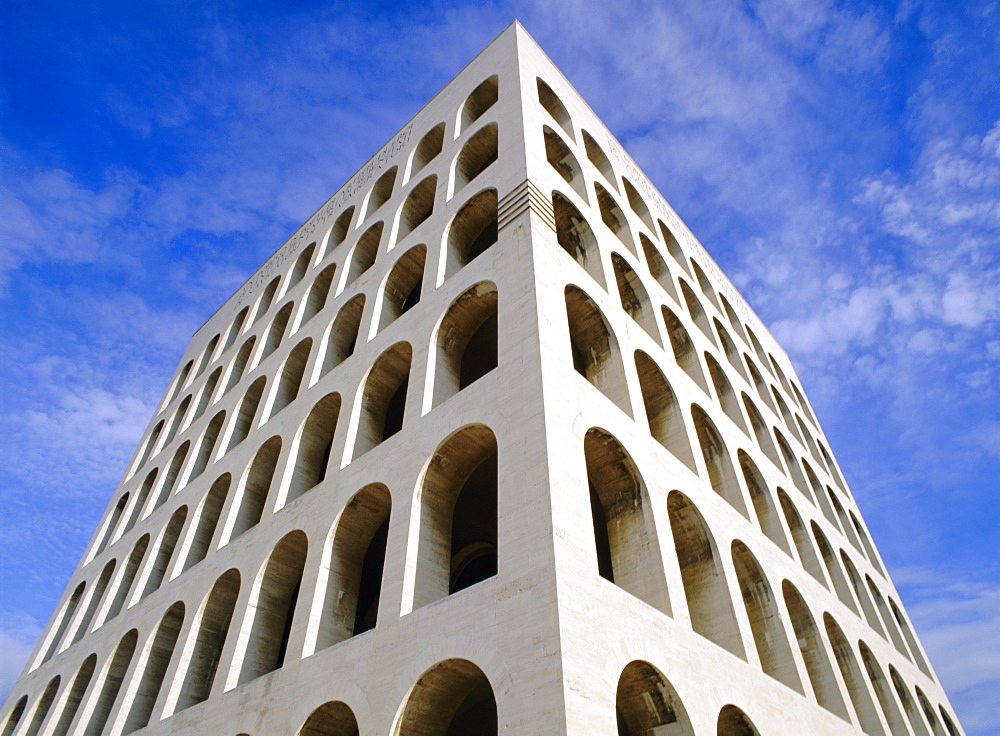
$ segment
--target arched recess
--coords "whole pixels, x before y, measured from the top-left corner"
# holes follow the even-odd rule
[[[145,444],[141,455],[135,466],[133,473],[142,467],[150,458],[165,424],[164,420],[160,420],[154,428],[151,433]]]
[[[801,469],[793,453],[789,444],[778,428],[773,428],[775,439],[786,466],[788,475],[792,480],[795,486],[814,506],[816,502],[810,492]]]
[[[617,190],[616,177],[612,165],[601,147],[587,131],[583,130],[582,135],[587,156],[590,161],[598,170],[609,184]]]
[[[121,733],[127,735],[148,725],[156,701],[161,689],[164,677],[171,660],[185,615],[185,606],[181,601],[172,605],[163,616],[156,631],[151,645],[145,657],[144,667]]]
[[[707,350],[704,354],[705,362],[709,369],[710,376],[723,410],[736,426],[740,428],[745,434],[749,434],[735,393],[731,384],[722,367],[712,355]]]
[[[496,436],[487,426],[477,424],[464,427],[445,439],[436,449],[424,471],[419,492],[420,526],[416,575],[413,596],[414,609],[449,595],[495,575],[498,563],[497,512],[498,475]]]
[[[703,457],[713,489],[735,509],[745,517],[750,518],[733,464],[731,455],[716,426],[706,412],[696,404],[692,404],[691,411],[693,420]]]
[[[463,106],[461,116],[461,132],[464,132],[489,109],[497,102],[499,89],[498,76],[493,75],[479,84],[469,96]]]
[[[270,281],[263,291],[257,305],[252,324],[254,324],[262,318],[269,310],[272,304],[280,282],[280,275]]]
[[[627,220],[614,197],[602,186],[595,181],[594,185],[596,199],[602,220],[607,228],[616,235],[631,253],[635,254],[635,246]]]
[[[296,261],[287,283],[286,293],[299,283],[308,271],[316,248],[316,244],[314,241],[302,251]]]
[[[767,385],[762,375],[756,366],[752,358],[747,354],[743,352],[744,361],[758,395],[763,403],[774,412],[778,412],[769,393]]]
[[[832,507],[822,485],[809,463],[804,457],[800,457],[800,463],[805,472],[807,480],[817,501],[817,504],[824,516],[834,528],[840,531],[837,520]]]
[[[306,324],[325,307],[330,293],[337,268],[336,264],[331,264],[322,270],[314,281],[308,292],[300,324]]]
[[[409,693],[393,734],[400,736],[495,736],[498,732],[498,720],[495,696],[490,682],[483,671],[470,661],[462,659],[449,659],[436,664],[422,674]]]
[[[25,731],[23,732],[24,736],[37,736],[47,717],[57,694],[61,683],[61,676],[56,676],[49,682],[34,706],[31,719]],[[6,728],[4,733],[7,733]]]
[[[283,339],[290,318],[294,307],[294,303],[290,301],[285,304],[276,314],[268,330],[266,341],[262,350],[258,363],[262,362],[274,352],[280,345]]]
[[[349,232],[355,210],[354,205],[345,210],[338,216],[331,229],[327,242],[324,254],[324,257],[328,255],[345,240]]]
[[[759,563],[749,549],[739,539],[732,542],[732,555],[736,577],[751,628],[762,669],[765,673],[801,694],[803,690],[781,618],[780,611],[769,584]]]
[[[543,126],[543,136],[547,161],[566,182],[571,185],[580,197],[586,200],[587,196],[586,183],[578,162],[575,156],[567,145],[553,129],[547,126]]]
[[[881,625],[876,610],[863,581],[857,569],[845,551],[841,548],[840,555],[852,588],[860,604],[866,620],[871,628],[885,639],[885,634]]]
[[[783,598],[797,642],[817,703],[822,707],[845,720],[850,719],[831,663],[817,626],[804,600],[798,590],[788,580],[784,580],[782,586]]]
[[[774,370],[774,374],[778,379],[782,387],[787,395],[791,396],[792,392],[789,384],[781,367],[773,355],[769,353],[768,356],[770,362]]]
[[[651,232],[655,231],[653,221],[645,201],[634,186],[628,179],[623,177],[624,190],[631,209],[649,229]]]
[[[496,243],[498,238],[498,201],[496,188],[481,191],[469,199],[459,210],[448,229],[448,246],[446,270],[446,277],[452,275],[476,258]]]
[[[815,462],[821,467],[825,468],[825,464],[819,452],[815,441],[812,435],[801,416],[795,413],[795,420],[801,435],[809,451]]]
[[[747,337],[739,318],[731,304],[725,297],[720,294],[719,299],[728,320],[732,328],[740,339],[746,344],[748,343]]]
[[[115,705],[134,653],[138,637],[137,629],[132,629],[122,637],[113,654],[108,665],[103,673],[103,683],[99,694],[93,706],[87,726],[83,732],[83,736],[101,736],[107,724],[108,719]]]
[[[480,175],[498,159],[498,128],[496,122],[485,126],[472,135],[462,148],[456,159],[453,191],[457,192]]]
[[[358,736],[359,732],[358,724],[354,714],[346,704],[340,701],[329,701],[315,709],[296,733],[295,736]]]
[[[914,736],[931,736],[921,717],[920,712],[907,686],[895,668],[891,664],[888,669],[891,681],[898,697],[902,704]]]
[[[362,293],[347,301],[341,308],[331,326],[327,340],[326,351],[321,371],[321,375],[328,373],[353,354],[358,340],[365,302],[365,297]]]
[[[191,445],[191,441],[185,441],[175,452],[164,478],[163,483],[151,508],[147,515],[167,502],[176,485],[181,470]]]
[[[367,229],[357,241],[349,257],[350,264],[344,287],[349,286],[371,267],[375,262],[384,228],[384,222],[378,222]]]
[[[573,368],[628,415],[632,416],[623,363],[617,341],[604,316],[593,300],[578,287],[571,285],[565,288],[565,295]]]
[[[241,402],[234,423],[227,451],[231,450],[243,441],[251,431],[267,381],[267,376],[260,376],[248,389]]]
[[[868,736],[884,736],[884,731],[854,653],[841,628],[829,613],[824,613],[824,623],[828,637],[861,728]]]
[[[166,716],[207,700],[211,693],[223,650],[229,631],[241,584],[240,572],[234,568],[224,573],[217,580],[202,606],[198,619],[195,623],[197,633],[194,639],[185,650],[184,654],[188,655],[186,671],[177,673],[182,678],[175,709],[167,705]]]
[[[694,322],[701,331],[710,341],[714,345],[716,345],[716,341],[706,314],[699,300],[692,289],[684,279],[679,279],[679,283],[683,299]]]
[[[670,385],[654,360],[645,352],[638,350],[635,353],[635,362],[646,415],[651,435],[662,445],[691,470],[698,472],[680,405]]]
[[[231,484],[231,475],[227,472],[215,481],[206,495],[199,510],[194,533],[191,539],[183,567],[182,572],[187,570],[205,558],[210,548]]]
[[[188,509],[186,505],[178,508],[171,517],[160,538],[156,554],[153,560],[141,597],[144,598],[160,588],[171,561],[176,545],[188,515]]]
[[[177,381],[171,394],[171,398],[167,403],[172,403],[177,397],[185,386],[193,366],[194,361],[190,360],[182,369],[178,377]]]
[[[728,332],[719,320],[713,317],[713,323],[720,342],[727,359],[731,366],[746,380],[748,379],[744,366],[742,362],[740,353]]]
[[[717,723],[717,736],[759,736],[759,731],[743,711],[734,705],[728,704],[721,709]]]
[[[933,707],[922,690],[917,686],[915,691],[922,710],[935,736],[946,736],[945,732],[937,716]]]
[[[75,718],[84,697],[88,691],[96,668],[97,658],[95,654],[90,654],[82,663],[78,669],[68,692],[64,699],[54,727],[51,732],[51,736],[67,736],[71,725]]]
[[[225,352],[234,344],[244,325],[249,312],[249,306],[244,306],[237,315],[233,321],[227,333],[226,339],[220,354]]]
[[[242,661],[239,685],[282,667],[285,661],[309,542],[304,532],[297,530],[284,536],[271,553],[263,569],[258,587],[248,606],[248,611],[252,611],[252,622],[243,622],[243,630],[250,628]]]
[[[737,624],[727,582],[715,542],[702,516],[688,498],[678,491],[672,491],[668,497],[668,513],[691,621],[694,631],[740,658],[747,659]]]
[[[786,403],[776,388],[772,384],[771,392],[779,411],[788,430],[792,435],[801,441],[798,429],[795,424],[792,414]]]
[[[59,622],[52,636],[39,665],[46,662],[57,652],[68,627],[73,619],[86,590],[87,582],[82,582],[77,585],[66,604],[59,618]]]
[[[910,656],[899,630],[884,598],[876,585],[870,576],[866,576],[867,583],[878,610],[882,618],[884,626],[895,648],[909,660]]]
[[[293,501],[307,491],[320,484],[327,477],[333,444],[341,407],[341,396],[336,393],[330,393],[317,402],[306,419],[291,452],[295,458],[294,467],[287,494],[286,503]]]
[[[686,273],[690,274],[690,270],[682,249],[673,232],[664,224],[662,220],[658,220],[659,229],[668,252],[674,260],[682,269]]]
[[[201,439],[198,452],[191,469],[189,476],[189,481],[194,479],[201,475],[211,461],[226,415],[226,411],[220,411],[209,423]]]
[[[366,220],[379,209],[391,198],[398,171],[397,167],[393,166],[381,175],[372,188],[368,198],[366,211],[362,220]]]
[[[88,632],[96,614],[102,603],[106,591],[116,567],[116,560],[113,559],[107,562],[93,587],[85,610],[72,638],[71,645],[82,639]]]
[[[619,679],[616,692],[616,712],[618,736],[645,736],[662,734],[666,736],[694,736],[694,731],[683,704],[671,684],[657,669],[647,662],[635,659],[625,667]]]
[[[400,431],[403,425],[412,353],[410,343],[400,342],[390,347],[377,358],[365,379],[360,404],[360,411],[353,455],[355,459]]]
[[[538,99],[541,105],[571,139],[575,141],[572,122],[569,114],[561,100],[546,82],[540,78],[536,78],[536,82]]]
[[[899,710],[883,672],[874,655],[864,641],[858,641],[862,662],[878,701],[892,736],[906,736],[910,735],[902,714]]]
[[[828,540],[816,522],[812,520],[811,528],[825,566],[837,596],[846,607],[857,615],[858,611],[851,594],[850,588],[837,560],[836,556]]]
[[[816,442],[824,459],[830,474],[839,488],[846,493],[847,491],[844,481],[834,461],[825,447],[822,442]]]
[[[587,221],[577,208],[561,193],[553,191],[552,200],[556,224],[557,242],[588,274],[605,289],[606,285],[600,250],[596,238]]]
[[[658,344],[662,343],[652,304],[647,291],[635,271],[622,256],[613,252],[611,258],[616,279],[619,296],[622,307],[639,326]]]
[[[121,577],[117,584],[116,593],[109,606],[108,610],[101,623],[107,622],[117,616],[125,606],[129,598],[136,575],[145,556],[150,539],[150,534],[144,534],[135,544],[124,566]]]
[[[852,524],[857,532],[867,554],[868,559],[877,572],[884,578],[885,574],[871,541],[864,528],[853,511],[849,511]]]
[[[837,498],[832,488],[826,486],[826,494],[834,508],[845,535],[853,547],[864,555],[859,539],[840,500]]]
[[[338,518],[328,551],[328,569],[325,592],[316,640],[316,651],[325,648],[372,629],[376,626],[391,509],[391,495],[383,484],[372,484],[363,488],[354,495]]]
[[[749,327],[746,327],[746,332],[750,340],[751,345],[760,362],[768,372],[772,372],[773,370],[768,361],[767,356],[755,334]]]
[[[407,196],[401,209],[400,213],[397,237],[397,242],[406,237],[417,228],[432,215],[434,210],[437,185],[437,175],[432,175],[425,178],[413,188]]]
[[[92,559],[103,552],[108,546],[114,536],[115,531],[128,504],[130,493],[126,492],[120,497],[107,518],[100,534],[100,540],[91,556]],[[147,476],[140,491],[144,490],[148,494],[159,470],[154,468]]]
[[[5,724],[2,736],[11,736],[14,732],[22,719],[27,706],[28,696],[24,694],[16,703],[9,715]]]
[[[414,176],[441,153],[443,147],[445,128],[445,123],[439,123],[425,134],[418,144],[415,149],[411,166],[410,177]]]
[[[312,348],[312,338],[306,338],[297,344],[289,354],[282,368],[276,392],[271,409],[270,416],[274,416],[297,398]]]
[[[437,330],[436,340],[437,346],[434,368],[434,391],[433,404],[437,406],[497,367],[498,363],[498,297],[496,285],[491,282],[480,282],[464,292],[450,305]]]
[[[147,474],[139,490],[135,496],[135,501],[132,505],[128,516],[122,528],[122,535],[132,528],[133,528],[141,516],[158,475],[158,469],[155,468]]]
[[[672,351],[675,359],[679,367],[707,394],[708,386],[698,358],[697,352],[688,332],[674,312],[664,305],[661,310],[667,330]]]
[[[771,439],[767,425],[763,417],[750,398],[744,391],[741,395],[755,437],[758,445],[767,457],[777,468],[781,469],[782,467],[777,451]]]
[[[758,521],[762,530],[767,537],[791,557],[791,551],[772,497],[765,481],[756,465],[747,453],[740,449],[737,454],[739,464],[745,480]]]
[[[239,508],[233,521],[232,531],[228,538],[235,539],[259,523],[265,509],[282,445],[281,436],[274,436],[267,440],[258,450],[246,473],[238,490],[235,505]]]
[[[420,300],[427,253],[427,247],[421,244],[409,249],[399,258],[387,277],[383,293],[382,308],[379,329],[384,329],[416,305]]]
[[[675,302],[679,301],[671,272],[669,267],[657,248],[645,234],[640,233],[639,237],[645,259],[650,273],[660,286]]]
[[[235,357],[223,395],[239,383],[243,376],[252,353],[256,340],[256,336],[250,336],[243,344]]]
[[[192,423],[200,418],[209,404],[216,387],[222,375],[223,369],[221,365],[212,372],[206,382],[200,395],[199,400],[192,417]]]
[[[894,616],[909,646],[913,660],[924,674],[931,678],[930,670],[921,652],[915,637],[907,621],[900,608],[892,598],[888,596],[888,601]]]
[[[599,572],[601,576],[664,613],[670,614],[670,604],[650,499],[642,478],[632,459],[617,439],[602,429],[591,428],[584,437],[584,450]]]
[[[717,298],[714,289],[700,265],[692,258],[691,263],[693,272],[700,289],[704,295],[712,304],[716,309],[722,311]]]
[[[182,425],[192,400],[192,395],[188,394],[182,401],[175,412],[173,420],[163,442],[163,448],[171,443],[179,431]]]
[[[828,585],[808,532],[799,513],[785,491],[779,487],[777,491],[781,507],[787,524],[791,532],[795,546],[804,569],[826,588]]]

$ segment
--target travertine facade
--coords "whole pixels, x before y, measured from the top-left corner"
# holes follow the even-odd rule
[[[365,734],[697,734],[959,734],[959,730],[786,356],[716,265],[615,140],[520,26],[513,24],[462,71],[339,191],[199,330],[0,720],[7,734]]]

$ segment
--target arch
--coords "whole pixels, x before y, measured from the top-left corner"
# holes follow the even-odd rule
[[[959,730],[946,710],[945,710],[943,705],[939,705],[939,711],[949,733],[949,736],[961,736],[960,731]]]
[[[464,132],[489,109],[498,101],[499,84],[497,75],[493,75],[479,84],[468,97],[463,105],[461,117],[461,132]]]
[[[495,696],[489,680],[480,668],[466,659],[449,659],[436,664],[422,674],[411,690],[402,709],[394,735],[403,736],[494,736],[498,733],[498,720]]]
[[[848,511],[853,526],[857,532],[867,554],[868,559],[877,572],[885,578],[885,574],[870,538],[862,525],[853,511]]]
[[[165,475],[163,483],[157,496],[150,512],[151,513],[167,502],[176,485],[178,477],[191,445],[190,439],[183,443],[176,451],[173,457]]]
[[[325,593],[316,641],[316,651],[328,647],[374,628],[376,623],[381,590],[389,524],[391,513],[391,495],[383,484],[370,484],[354,494],[337,520],[328,551],[328,570]]]
[[[185,605],[181,602],[176,602],[169,608],[161,619],[145,659],[144,667],[121,733],[129,734],[148,725],[155,703],[160,692],[167,669],[170,663],[185,616]]]
[[[365,378],[353,456],[356,459],[402,429],[404,418],[412,352],[410,344],[406,342],[399,342],[384,351],[375,361]]]
[[[164,530],[160,539],[156,555],[153,559],[153,565],[149,573],[140,599],[144,598],[159,588],[169,567],[178,540],[188,515],[188,509],[186,505],[178,508],[171,517]]]
[[[274,416],[297,398],[312,348],[312,338],[306,338],[297,344],[289,354],[282,368],[271,411],[269,416]]]
[[[496,574],[498,562],[497,518],[498,464],[496,437],[487,426],[475,424],[466,426],[449,436],[438,446],[424,470],[419,489],[420,526],[416,575],[413,596],[413,609],[450,595]]]
[[[344,241],[349,233],[351,224],[355,210],[355,206],[350,206],[338,216],[331,229],[328,239],[324,255],[329,255],[330,252]]]
[[[697,473],[697,468],[692,451],[690,441],[680,405],[669,383],[656,363],[650,356],[641,350],[636,350],[634,357],[645,411],[651,435],[662,445],[691,470]]]
[[[815,505],[815,500],[811,495],[802,472],[788,442],[777,428],[773,429],[776,442],[787,467],[787,474],[792,480],[794,485],[809,501]]]
[[[752,381],[759,396],[763,403],[774,412],[778,412],[769,394],[766,382],[750,356],[744,353],[743,357]]]
[[[492,123],[481,128],[464,144],[457,157],[455,165],[454,192],[458,192],[466,185],[475,179],[498,159],[498,127],[496,123]]]
[[[692,271],[702,293],[712,304],[716,309],[722,311],[716,296],[714,289],[704,271],[693,258],[691,261]]]
[[[866,576],[866,581],[881,617],[885,628],[895,648],[909,660],[910,656],[896,623],[880,591],[870,576]]]
[[[495,284],[483,281],[464,292],[451,303],[438,328],[436,338],[437,347],[434,368],[434,390],[433,405],[438,405],[496,368],[498,364],[498,296]]]
[[[606,227],[619,238],[629,251],[635,254],[635,247],[627,220],[613,196],[600,184],[595,181],[594,185],[596,199],[602,220]]]
[[[741,659],[746,659],[744,647],[738,628],[726,578],[713,537],[701,514],[686,496],[677,490],[668,495],[668,514],[693,630]]]
[[[230,372],[228,381],[223,393],[224,396],[231,389],[239,383],[242,378],[256,342],[256,336],[250,336],[243,344],[237,354]]]
[[[812,435],[801,416],[795,413],[795,420],[801,435],[809,451],[815,462],[821,467],[825,467],[825,464],[821,457],[814,439]]]
[[[909,732],[893,696],[883,672],[871,650],[863,641],[858,641],[862,662],[887,723],[892,736],[909,736]]]
[[[49,660],[59,649],[59,645],[67,630],[86,591],[87,584],[85,581],[79,583],[66,603],[60,616],[58,625],[56,627],[49,644],[39,664],[42,664]]]
[[[179,374],[170,399],[167,403],[172,403],[177,397],[186,384],[187,379],[195,362],[191,360],[183,366]]]
[[[101,532],[100,542],[96,546],[95,550],[91,556],[92,559],[103,552],[108,546],[114,534],[114,532],[128,504],[130,493],[126,492],[121,496],[109,515]],[[144,481],[143,486],[146,490],[147,496],[149,491],[145,484],[148,482],[150,488],[158,470],[154,468]]]
[[[102,734],[119,695],[121,686],[126,675],[133,656],[138,637],[137,629],[132,629],[123,636],[116,648],[104,673],[104,680],[98,697],[94,705],[86,728],[83,732],[83,736],[98,736]]]
[[[800,457],[800,462],[817,503],[823,515],[830,523],[834,529],[839,530],[837,519],[826,495],[823,487],[812,468],[804,457]]]
[[[909,647],[913,660],[924,674],[931,678],[931,673],[926,661],[921,653],[920,648],[909,624],[900,608],[892,598],[888,596],[888,602],[895,618]]]
[[[598,170],[609,184],[617,190],[617,179],[611,164],[607,156],[602,148],[586,130],[582,130],[582,134],[585,150],[588,158],[591,162]]]
[[[308,292],[300,324],[306,324],[317,314],[323,310],[327,302],[333,283],[337,268],[336,264],[331,264],[322,270],[313,283]]]
[[[652,233],[655,229],[647,204],[635,187],[627,178],[623,177],[624,190],[631,209],[649,229]]]
[[[546,160],[565,181],[570,184],[580,197],[586,200],[586,184],[578,161],[572,151],[557,133],[548,126],[543,126],[543,137],[546,156]]]
[[[198,452],[190,472],[189,481],[201,475],[211,461],[226,415],[226,411],[220,411],[209,423],[202,437]]]
[[[707,350],[704,354],[705,362],[708,367],[710,376],[721,406],[723,410],[736,426],[740,428],[745,434],[749,434],[735,393],[731,384],[722,367],[712,355]]]
[[[153,487],[158,474],[158,468],[155,468],[148,473],[144,479],[141,487],[135,496],[135,500],[131,507],[129,514],[123,526],[122,536],[131,529],[139,519],[145,506]],[[175,462],[177,457],[175,453]]]
[[[296,530],[285,535],[272,551],[264,567],[256,594],[247,607],[252,613],[252,622],[244,622],[242,630],[250,629],[243,658],[239,681],[242,684],[282,667],[285,661],[303,572],[308,549],[308,541],[304,532]]]
[[[262,362],[274,352],[279,347],[282,342],[294,307],[294,303],[289,301],[278,311],[274,318],[268,331],[266,341],[262,350],[258,363]]]
[[[198,403],[192,417],[192,423],[201,417],[208,405],[222,375],[223,368],[221,366],[212,372],[207,380],[199,397]]]
[[[717,723],[717,736],[759,736],[759,732],[747,715],[735,705],[729,704],[721,708]]]
[[[145,444],[139,460],[136,464],[133,473],[143,466],[150,457],[164,426],[164,420],[160,420],[156,425],[150,434]]]
[[[748,377],[740,357],[740,352],[722,323],[714,316],[712,320],[721,345],[728,361],[733,368],[747,381]]]
[[[448,229],[448,248],[446,270],[446,276],[451,276],[495,244],[498,238],[498,201],[496,189],[491,188],[479,192],[469,199],[459,210]]]
[[[854,528],[851,523],[843,506],[835,494],[832,488],[826,485],[826,490],[827,496],[833,506],[842,527],[844,534],[853,547],[864,555],[859,539]]]
[[[234,344],[242,329],[249,312],[249,306],[244,306],[234,319],[230,327],[223,347],[221,353],[223,353],[227,350]]]
[[[785,605],[797,642],[817,703],[822,707],[845,720],[849,720],[848,713],[828,655],[814,620],[804,600],[798,590],[787,579],[782,582],[782,589]]]
[[[946,736],[943,728],[937,716],[933,707],[922,690],[918,685],[915,689],[919,703],[929,724],[935,736]]]
[[[259,301],[252,324],[254,324],[264,316],[270,308],[279,285],[280,281],[280,276],[274,278],[265,288]]]
[[[780,611],[775,601],[771,587],[758,561],[749,549],[740,540],[734,540],[731,549],[735,573],[749,621],[762,669],[766,674],[802,694],[803,690],[781,618]]]
[[[719,299],[728,320],[732,328],[745,344],[747,343],[747,337],[738,316],[730,303],[726,298],[720,294]]]
[[[107,562],[91,591],[89,601],[72,638],[70,645],[74,644],[83,638],[88,631],[101,604],[116,567],[117,561],[113,559]]]
[[[637,274],[624,258],[617,253],[612,252],[611,257],[622,307],[636,323],[640,325],[649,336],[658,344],[662,344],[660,335],[651,301],[645,287]]]
[[[698,354],[688,332],[673,311],[664,305],[661,310],[667,330],[672,351],[676,362],[681,369],[707,394],[708,386],[698,358]]]
[[[829,613],[824,613],[824,622],[828,637],[861,728],[868,736],[883,736],[884,732],[856,659],[854,652],[840,627]]]
[[[661,734],[672,736],[694,736],[694,731],[683,704],[669,681],[653,665],[641,660],[633,660],[622,670],[616,690],[616,711],[618,736],[644,736],[648,734]]]
[[[670,605],[660,549],[648,494],[643,480],[634,462],[617,439],[603,429],[591,428],[584,437],[584,452],[597,551],[598,571],[601,576],[664,613],[670,614]]]
[[[411,177],[421,170],[441,153],[443,146],[445,130],[445,124],[442,122],[437,125],[427,132],[421,139],[415,149],[411,167]]]
[[[814,548],[802,519],[794,505],[784,490],[778,488],[779,501],[788,526],[791,532],[795,546],[804,569],[825,587],[828,586]]]
[[[749,520],[749,516],[735,471],[730,453],[715,424],[704,410],[696,404],[692,404],[691,411],[696,432],[712,488],[736,510]]]
[[[308,271],[317,245],[314,241],[302,251],[296,261],[293,269],[288,279],[287,285],[285,289],[286,293],[299,283]]]
[[[783,468],[777,452],[769,434],[768,427],[763,417],[750,398],[744,391],[741,395],[756,441],[758,445],[768,459],[778,468]]]
[[[231,450],[239,444],[247,437],[253,426],[254,421],[267,381],[267,377],[262,375],[253,382],[244,395],[235,419],[227,451]]]
[[[49,682],[34,706],[31,720],[24,732],[24,736],[37,736],[48,715],[61,683],[61,676],[56,676]]]
[[[28,696],[24,695],[16,702],[15,706],[11,711],[5,724],[2,736],[11,736],[19,724],[24,714],[28,700]]]
[[[688,283],[682,277],[679,281],[682,297],[696,325],[712,344],[716,345],[715,337],[712,332],[708,317],[701,303]]]
[[[188,394],[182,401],[175,412],[173,420],[165,437],[163,443],[163,448],[171,443],[176,436],[184,420],[192,400],[192,395]]]
[[[358,736],[359,730],[357,721],[349,706],[340,701],[329,701],[315,709],[309,716],[294,736]]]
[[[384,329],[396,319],[400,317],[417,304],[420,300],[427,253],[427,247],[421,244],[408,249],[395,263],[386,280],[383,295],[381,319],[379,329]]]
[[[557,242],[588,274],[604,288],[606,287],[600,249],[595,236],[588,222],[576,207],[563,194],[553,190],[552,199],[556,225]]]
[[[377,257],[385,223],[380,221],[371,226],[361,235],[348,258],[350,265],[346,279],[345,288],[353,283],[374,264]]]
[[[885,634],[883,630],[873,603],[867,591],[860,575],[852,561],[845,551],[841,548],[840,556],[855,595],[860,603],[866,620],[869,626],[885,639]]]
[[[184,572],[205,558],[210,548],[223,509],[230,489],[232,476],[228,472],[218,478],[212,485],[205,497],[197,514],[198,519],[182,570]]]
[[[391,197],[397,176],[398,168],[393,166],[381,175],[372,188],[368,196],[367,207],[365,214],[362,220],[366,220],[386,203]]]
[[[833,549],[825,535],[816,522],[812,520],[811,525],[812,532],[837,595],[843,604],[856,614],[858,610],[855,604],[845,577],[838,563]]]
[[[66,736],[72,723],[75,718],[80,705],[89,688],[96,667],[97,659],[96,654],[90,654],[80,665],[62,705],[59,717],[52,731],[52,736]]]
[[[341,406],[341,396],[337,393],[328,393],[313,408],[303,424],[292,453],[296,457],[287,495],[287,502],[291,502],[324,481],[327,476],[335,433],[337,428]]]
[[[801,441],[792,415],[786,403],[781,396],[776,387],[771,386],[771,392],[785,424],[791,434]]]
[[[238,507],[229,539],[235,539],[259,523],[265,509],[282,445],[282,437],[274,436],[263,443],[256,453],[242,481],[235,503]]]
[[[136,575],[145,556],[151,536],[147,533],[142,536],[135,544],[123,568],[122,576],[118,582],[115,596],[112,600],[102,623],[109,621],[118,615],[127,603]]]
[[[176,711],[180,711],[207,700],[211,693],[239,593],[241,582],[240,572],[233,567],[217,579],[201,608],[199,616],[195,623],[197,634],[192,644],[188,647],[190,654],[176,704]],[[175,711],[167,707],[167,716]]]
[[[321,375],[325,375],[353,354],[359,337],[360,326],[365,304],[365,295],[358,294],[343,305],[334,320],[329,331]]]
[[[772,498],[765,481],[756,465],[747,453],[741,449],[737,452],[740,467],[761,529],[767,537],[791,557],[791,551]]]
[[[537,94],[539,102],[546,111],[559,126],[571,139],[575,140],[571,118],[567,110],[561,100],[548,84],[539,77],[536,77]]]
[[[407,196],[401,209],[398,229],[397,242],[406,237],[433,214],[437,184],[437,175],[432,175],[425,178],[413,188]]]
[[[898,697],[903,706],[905,713],[915,736],[931,736],[921,717],[920,712],[908,688],[895,668],[890,664],[888,668],[891,681]]]
[[[782,369],[773,355],[769,353],[768,356],[770,362],[774,370],[774,372],[786,394],[790,396],[792,393],[791,389]]]
[[[650,273],[666,294],[679,304],[679,300],[669,267],[658,249],[646,235],[640,232],[639,237],[645,259]]]
[[[659,229],[668,252],[675,261],[682,269],[686,273],[690,276],[690,270],[682,249],[672,230],[665,225],[662,220],[658,220]]]
[[[627,414],[632,416],[623,362],[616,339],[604,316],[593,300],[578,287],[570,285],[565,288],[565,296],[572,361],[575,370]]]

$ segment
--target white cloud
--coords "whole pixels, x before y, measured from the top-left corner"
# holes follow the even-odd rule
[[[29,615],[22,612],[6,612],[0,618],[0,703],[6,699],[27,661],[42,630],[41,624]]]

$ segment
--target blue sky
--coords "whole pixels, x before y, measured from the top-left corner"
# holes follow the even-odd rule
[[[673,2],[433,3],[78,3],[11,0],[0,7],[0,379],[0,692],[5,696],[63,590],[192,332],[346,179],[515,16],[520,19],[679,212],[787,349],[925,646],[969,736],[1000,732],[1000,306],[1000,8],[996,0],[856,3],[827,0],[677,0]]]

